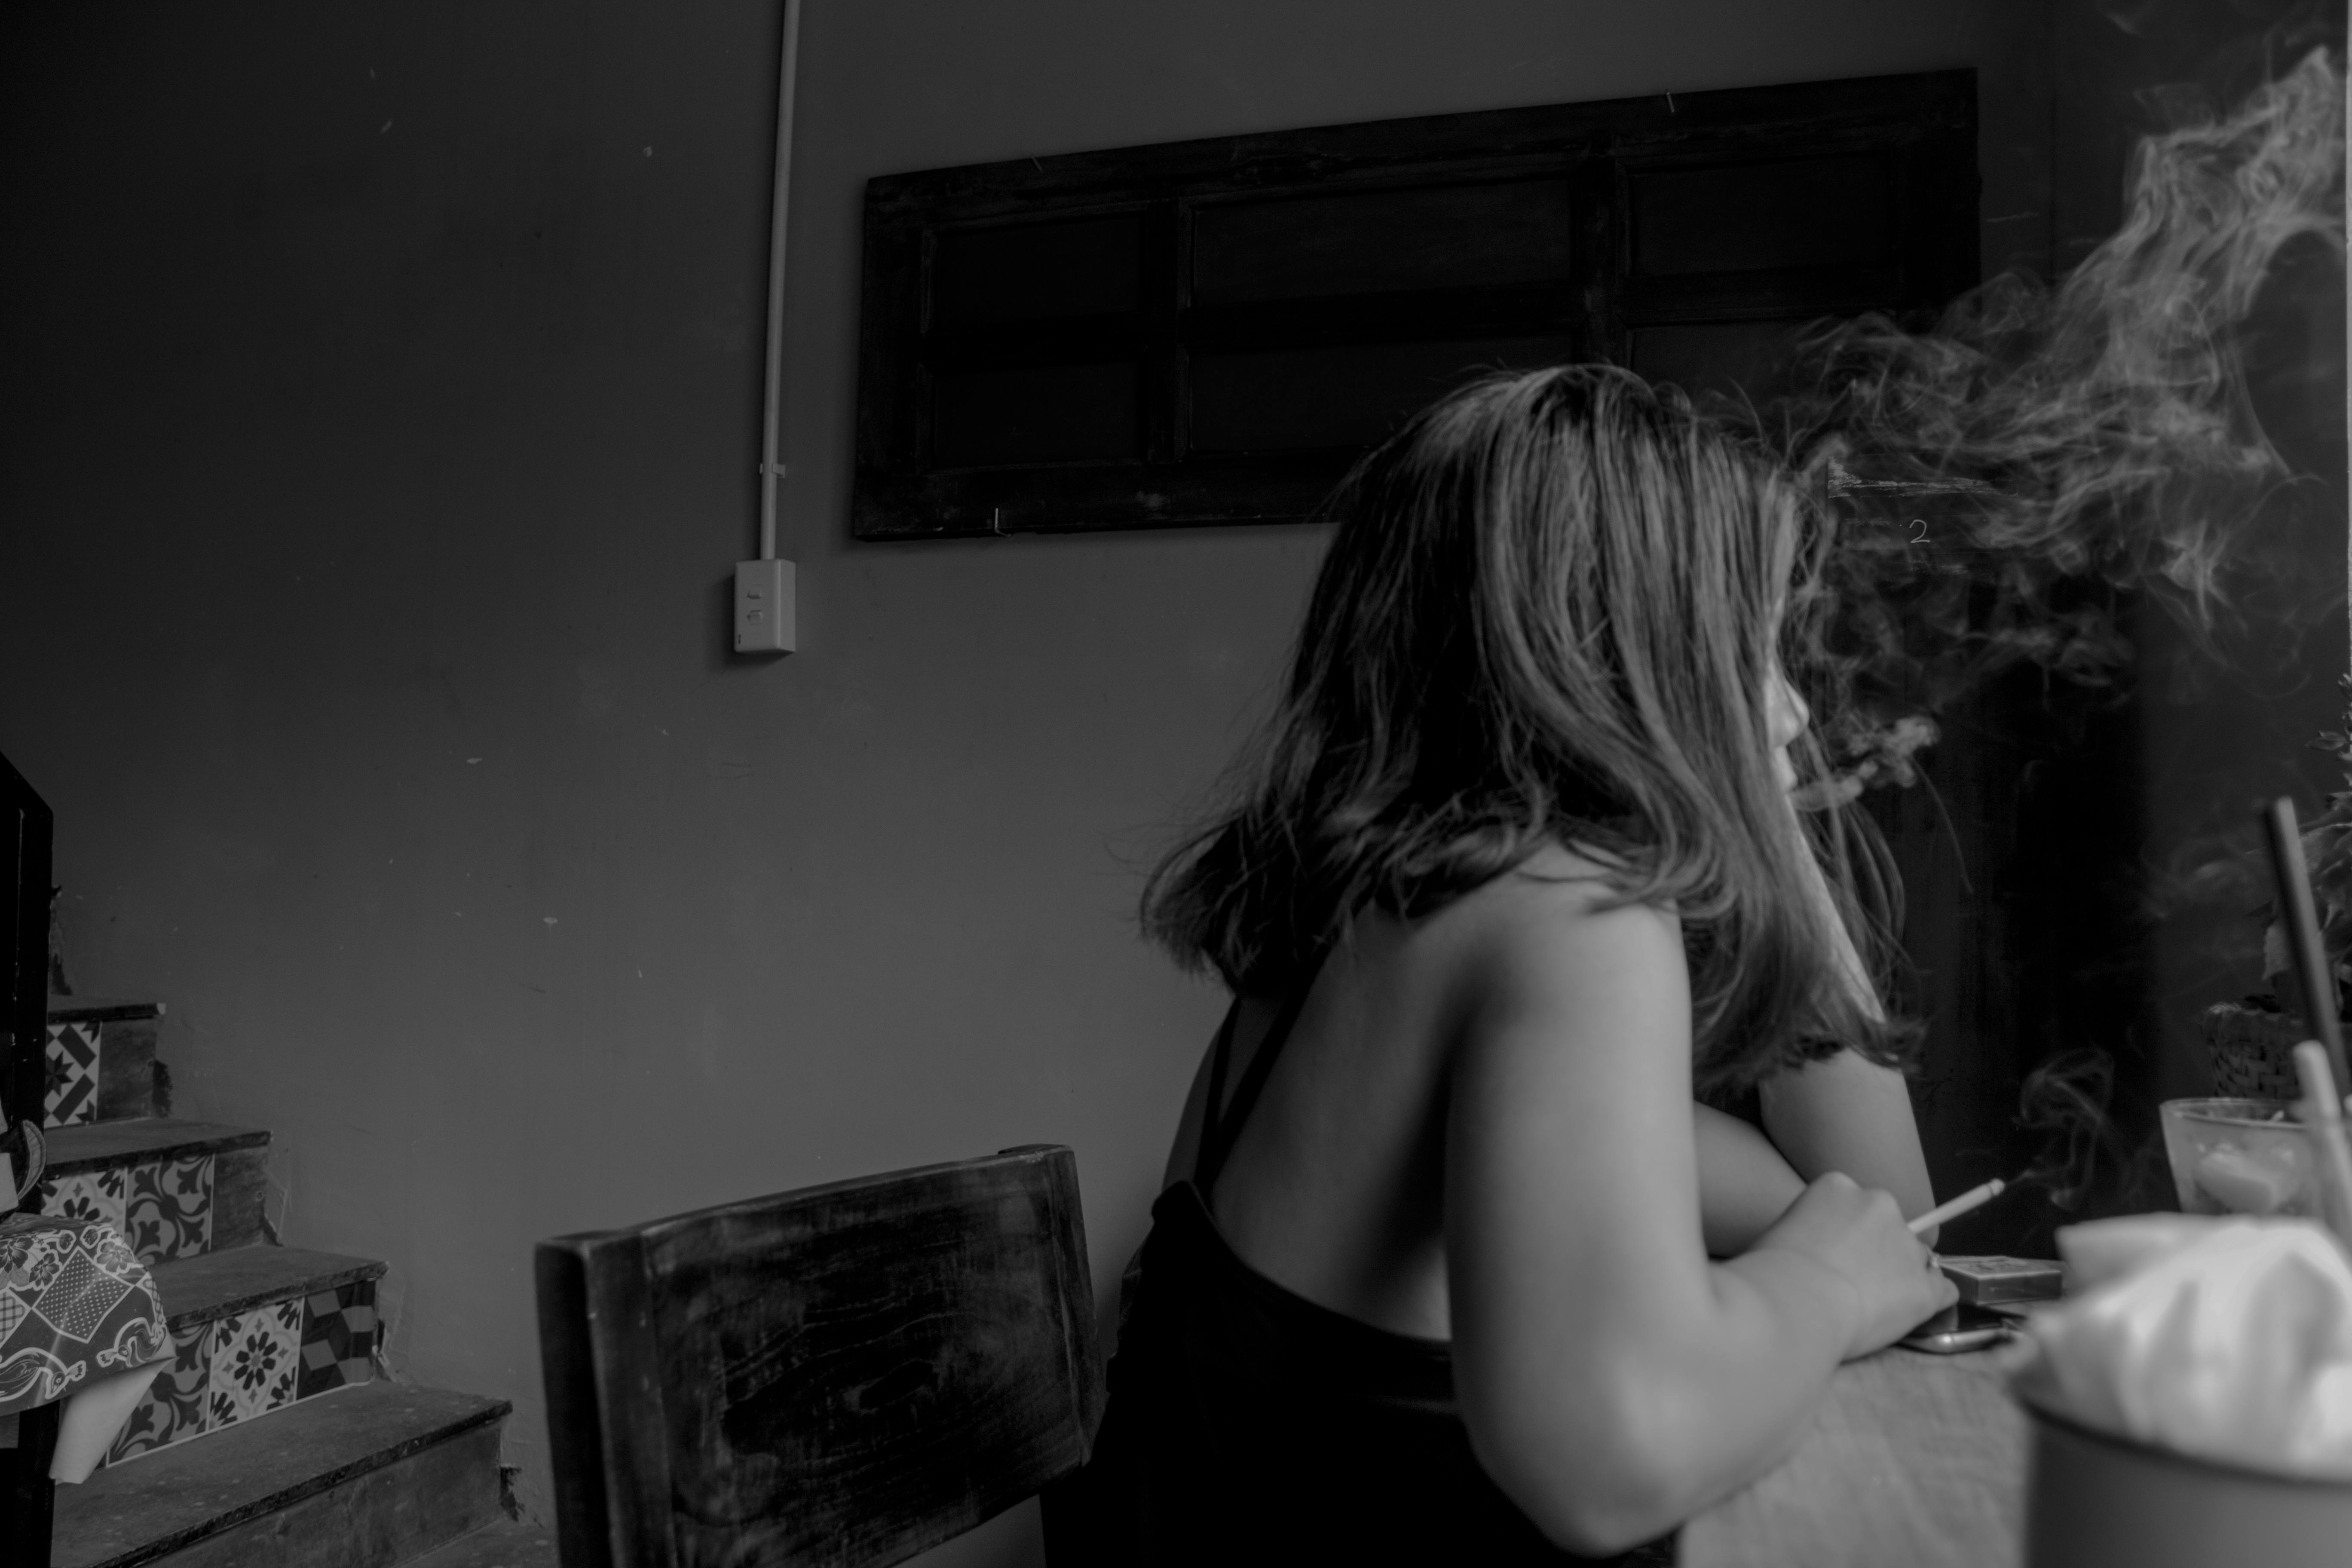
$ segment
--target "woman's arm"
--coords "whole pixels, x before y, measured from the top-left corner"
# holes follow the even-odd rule
[[[1735,1257],[1748,1250],[1789,1208],[1807,1184],[1765,1134],[1745,1121],[1701,1103],[1692,1106],[1703,1239],[1708,1255],[1717,1258]]]
[[[1841,1171],[1864,1185],[1894,1193],[1907,1216],[1922,1213],[1935,1203],[1907,1089],[1900,1074],[1847,1052],[1775,1075],[1759,1085],[1764,1130],[1800,1177],[1811,1181],[1831,1171]],[[1882,1014],[1877,995],[1831,894],[1818,862],[1808,848],[1801,858],[1807,879],[1806,895],[1830,935],[1834,960],[1844,982],[1874,1016]]]
[[[1555,1541],[1586,1552],[1617,1550],[1671,1527],[1771,1468],[1793,1444],[1838,1361],[1886,1343],[1951,1299],[1888,1199],[1834,1175],[1816,1184],[1741,1258],[1710,1266],[1703,1245],[1690,1073],[1689,997],[1680,935],[1673,917],[1639,905],[1595,912],[1591,885],[1512,877],[1454,908],[1480,923],[1465,939],[1450,1061],[1444,1216],[1458,1398],[1476,1454],[1497,1483]]]
[[[1924,1212],[1935,1204],[1907,1088],[1901,1074],[1847,1052],[1765,1079],[1760,1088],[1764,1128],[1797,1177],[1810,1181],[1832,1171],[1841,1172],[1863,1185],[1892,1192],[1906,1217]]]

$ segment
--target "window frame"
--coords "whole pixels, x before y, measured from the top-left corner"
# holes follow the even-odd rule
[[[1284,336],[1364,343],[1340,328],[1402,307],[1496,323],[1499,333],[1556,332],[1577,358],[1629,363],[1634,334],[1646,327],[1789,319],[1877,308],[1916,321],[1977,280],[1976,72],[1964,69],[1412,118],[1032,158],[874,178],[866,185],[853,534],[872,541],[1268,522],[1306,518],[1362,447],[1202,453],[1190,449],[1190,358],[1204,343],[1270,345]],[[1195,225],[1202,211],[1248,200],[1565,178],[1572,227],[1564,284],[1418,291],[1413,296],[1197,308],[1191,298]],[[1853,268],[1698,274],[1668,283],[1635,273],[1630,207],[1638,181],[1659,173],[1842,154],[1890,158],[1894,265],[1866,278]],[[1050,360],[1118,346],[1138,360],[1136,457],[948,468],[930,466],[933,373],[943,365]],[[958,331],[931,321],[931,279],[941,232],[1129,213],[1143,215],[1137,310],[1121,315]]]

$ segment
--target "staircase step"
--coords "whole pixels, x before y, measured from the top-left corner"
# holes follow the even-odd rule
[[[379,1383],[307,1401],[277,1415],[100,1471],[82,1486],[58,1488],[53,1568],[128,1568],[149,1563],[194,1568],[392,1568],[500,1519],[499,1424],[510,1408],[504,1400]]]
[[[506,1520],[440,1548],[410,1564],[407,1568],[559,1568],[558,1548],[552,1531],[541,1527]]]
[[[172,1335],[174,1356],[131,1413],[107,1457],[110,1464],[146,1458],[165,1448],[266,1415],[273,1416],[300,1402],[373,1381],[379,1340],[375,1286],[386,1268],[381,1262],[302,1249],[257,1246],[158,1264],[153,1270]]]
[[[262,1245],[203,1254],[154,1266],[153,1275],[172,1328],[177,1330],[203,1321],[239,1314],[263,1305],[300,1299],[362,1283],[373,1286],[387,1270],[381,1261],[287,1247]]]
[[[68,1019],[101,1022],[153,1020],[164,1016],[164,1004],[155,1002],[100,998],[80,995],[62,995],[51,994],[47,998],[47,1015],[51,1020]]]
[[[373,1381],[379,1335],[375,1288],[386,1266],[373,1260],[275,1246],[254,1246],[157,1264],[153,1272],[173,1341],[173,1359],[135,1407],[108,1456],[110,1464],[129,1460],[339,1389]]]
[[[51,1173],[85,1171],[143,1159],[184,1156],[265,1146],[269,1139],[268,1131],[166,1118],[147,1118],[59,1128],[47,1137]]]
[[[44,1125],[52,1128],[96,1121],[168,1115],[168,1083],[156,1060],[157,1021],[164,1012],[162,1004],[74,996],[49,996],[45,1046],[50,1074],[44,1110]]]
[[[268,1236],[264,1210],[269,1137],[267,1131],[163,1118],[145,1118],[59,1127],[47,1137],[48,1170],[42,1184],[43,1213],[100,1216],[120,1228],[140,1257],[151,1264],[259,1242]]]

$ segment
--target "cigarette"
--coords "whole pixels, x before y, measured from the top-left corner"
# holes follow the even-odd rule
[[[1908,1221],[1908,1228],[1915,1235],[1972,1211],[2002,1193],[2006,1187],[2005,1181],[1995,1177]]]

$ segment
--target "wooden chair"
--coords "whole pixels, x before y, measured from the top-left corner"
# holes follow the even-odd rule
[[[566,1568],[668,1568],[878,1565],[899,1562],[969,1529],[1076,1468],[1086,1459],[1103,1399],[1074,1156],[1066,1147],[1028,1145],[989,1157],[808,1188],[610,1231],[556,1238],[537,1248],[538,1300],[562,1559]]]

